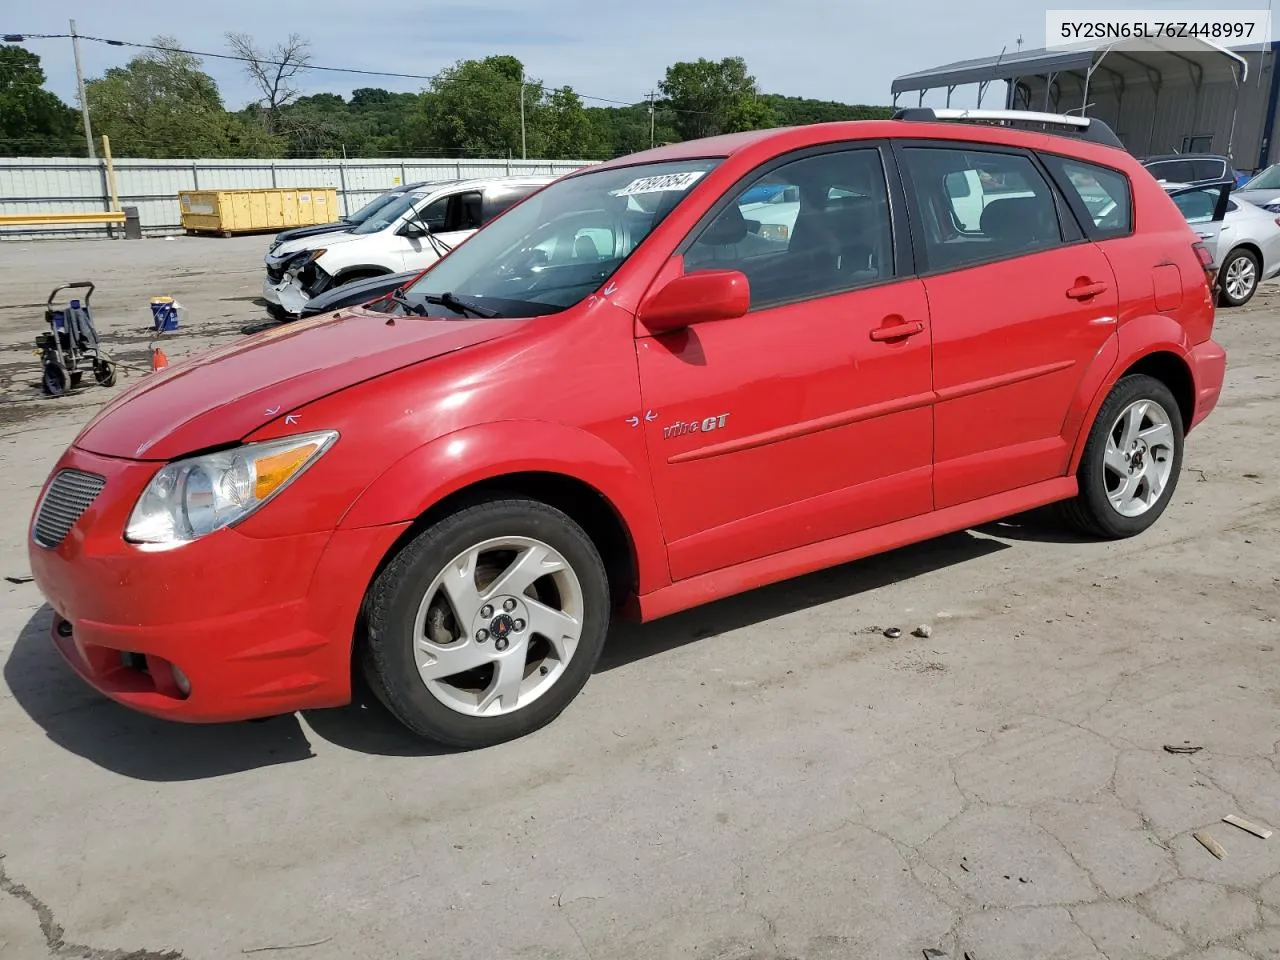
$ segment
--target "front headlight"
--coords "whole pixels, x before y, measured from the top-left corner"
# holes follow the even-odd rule
[[[286,269],[297,272],[307,265],[313,262],[327,252],[326,248],[318,248],[318,249],[303,251],[295,255],[287,261]]]
[[[309,467],[339,436],[334,430],[251,444],[171,463],[160,470],[143,491],[126,526],[125,539],[133,543],[174,544],[188,542],[245,519],[271,499]]]

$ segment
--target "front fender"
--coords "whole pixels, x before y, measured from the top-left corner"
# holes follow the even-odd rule
[[[1082,382],[1081,391],[1064,427],[1064,437],[1076,436],[1067,475],[1074,475],[1078,469],[1091,428],[1103,403],[1124,372],[1145,357],[1158,353],[1172,353],[1191,369],[1188,359],[1192,346],[1182,325],[1168,316],[1153,314],[1136,317],[1125,322],[1099,352]]]
[[[648,479],[614,447],[594,434],[553,422],[526,420],[507,420],[464,428],[426,443],[397,461],[364,490],[340,520],[339,530],[412,521],[443,498],[482,481],[516,473],[536,471],[573,478],[595,489],[612,507],[631,536],[641,594],[671,583],[656,507]]]

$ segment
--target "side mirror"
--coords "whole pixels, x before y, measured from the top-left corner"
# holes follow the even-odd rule
[[[399,232],[401,236],[412,238],[423,237],[428,233],[421,224],[415,221],[410,221],[403,226]]]
[[[729,270],[712,270],[681,275],[670,281],[640,307],[638,318],[643,326],[651,332],[657,334],[677,331],[695,324],[741,317],[748,312],[750,305],[749,281],[742,272]]]

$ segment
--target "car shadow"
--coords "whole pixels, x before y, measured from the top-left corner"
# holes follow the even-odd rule
[[[608,671],[697,641],[830,602],[843,599],[982,557],[1008,548],[1008,544],[966,531],[919,543],[736,595],[646,624],[620,623],[614,628],[597,667],[597,672]]]
[[[93,691],[64,663],[48,638],[52,613],[45,605],[26,623],[3,669],[3,677],[16,702],[58,746],[122,776],[150,782],[175,782],[206,779],[310,759],[315,756],[307,731],[336,746],[365,754],[398,757],[440,756],[453,751],[417,738],[395,720],[362,681],[355,684],[352,703],[342,708],[307,711],[260,721],[194,726],[147,717],[121,706]],[[619,623],[612,631],[596,671],[603,672],[663,654],[699,640],[916,577],[1008,548],[1006,543],[966,531],[761,588],[647,624]]]
[[[1066,544],[1083,544],[1097,541],[1074,529],[1059,515],[1054,506],[1037,509],[976,528],[981,532],[990,536],[1012,540],[1028,542]]]

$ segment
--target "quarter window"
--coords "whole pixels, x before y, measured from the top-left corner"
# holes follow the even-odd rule
[[[1045,161],[1055,172],[1064,190],[1068,188],[1078,196],[1094,226],[1093,235],[1099,238],[1128,235],[1132,230],[1132,206],[1130,185],[1127,177],[1120,172],[1096,165],[1062,157],[1046,156]]]
[[[849,290],[891,278],[894,274],[893,242],[887,183],[878,148],[860,148],[817,155],[785,163],[747,184],[714,220],[701,231],[684,255],[686,270],[735,269],[745,274],[750,284],[752,310]]]
[[[902,151],[919,215],[927,270],[945,270],[1025,254],[1063,244],[1055,199],[1050,185],[1026,156],[952,148],[908,147]]]

